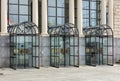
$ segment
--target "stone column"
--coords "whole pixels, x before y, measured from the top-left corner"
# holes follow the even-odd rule
[[[38,0],[32,0],[32,5],[33,3],[32,9],[32,14],[33,12],[32,16],[33,14],[32,18],[33,22],[38,26]]]
[[[113,30],[113,0],[109,0],[108,9],[108,24]]]
[[[106,24],[106,0],[101,0],[101,24]]]
[[[74,0],[69,0],[69,23],[70,23],[74,24]]]
[[[82,38],[83,34],[83,33],[82,30],[83,32],[82,28],[83,30],[82,25],[82,0],[77,0],[77,26],[79,30],[79,34]]]
[[[47,30],[48,27],[48,23],[46,22],[48,22],[47,17],[47,0],[42,0],[42,35],[48,35]]]
[[[6,34],[7,32],[7,0],[1,0],[1,34]]]

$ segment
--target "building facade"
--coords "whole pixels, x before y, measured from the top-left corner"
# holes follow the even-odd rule
[[[97,26],[95,25],[107,24],[111,27],[114,33],[114,56],[115,62],[119,60],[120,60],[120,56],[119,51],[120,46],[119,42],[120,40],[119,31],[120,31],[119,27],[120,23],[119,24],[120,18],[120,13],[119,15],[120,7],[120,1],[118,0],[0,0],[1,5],[0,12],[0,20],[1,24],[0,25],[0,67],[9,66],[9,61],[10,55],[9,50],[10,52],[9,41],[9,34],[7,28],[9,25],[18,24],[25,21],[29,21],[33,22],[38,26],[40,34],[40,62],[41,66],[46,66],[50,65],[50,43],[49,39],[50,39],[48,32],[48,28],[54,25],[59,25],[67,23],[71,23],[76,25],[78,27],[79,33],[79,39],[80,45],[79,43],[80,49],[79,47],[80,55],[80,64],[85,64],[85,43],[84,39],[83,28],[92,27]]]

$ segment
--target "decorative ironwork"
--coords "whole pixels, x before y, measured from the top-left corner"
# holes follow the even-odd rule
[[[72,24],[66,24],[57,26],[49,27],[48,33],[50,34],[50,64],[51,66],[59,68],[61,66],[74,66],[79,67],[79,34],[78,30],[76,26]]]
[[[84,29],[85,41],[85,53],[86,61],[86,65],[91,65],[93,66],[106,64],[109,65],[113,65],[114,63],[114,46],[113,33],[112,28],[111,30],[110,26],[106,25],[99,25],[101,26],[92,27],[84,28],[83,31]]]
[[[38,28],[34,23],[30,22],[24,22],[19,24],[8,26],[8,30],[10,39],[10,67],[14,69],[21,68],[25,68],[32,67],[39,68],[40,64],[39,51],[39,33]]]

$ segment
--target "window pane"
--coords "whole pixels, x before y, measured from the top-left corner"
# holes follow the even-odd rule
[[[12,14],[18,14],[18,5],[9,5],[9,13]]]
[[[56,9],[54,8],[48,8],[48,15],[51,16],[55,16],[56,14]]]
[[[89,11],[87,10],[83,10],[83,18],[89,18]]]
[[[28,6],[20,6],[20,14],[28,14]]]
[[[84,8],[82,9],[89,9],[89,1],[83,1],[82,7]]]
[[[22,4],[28,4],[28,0],[19,0],[19,3]],[[29,0],[29,1],[30,1],[31,0]]]
[[[18,24],[18,15],[9,15],[8,21],[10,25],[14,24]]]
[[[56,0],[48,0],[48,6],[56,6]]]
[[[83,27],[88,27],[89,25],[89,19],[83,19]]]
[[[56,25],[56,18],[54,17],[49,17],[48,20],[48,26],[51,26]]]
[[[96,11],[91,11],[93,10],[90,11],[91,17],[92,18],[96,18]]]
[[[92,2],[91,0],[90,5],[90,9],[96,9],[96,2]]]
[[[64,24],[64,18],[57,18],[57,25],[61,25]]]
[[[96,19],[91,19],[91,23],[90,21],[91,26],[96,26]]]
[[[13,3],[17,4],[18,2],[18,0],[9,0],[9,3]]]
[[[63,1],[65,0],[57,0],[57,6],[60,7],[64,7],[65,2]]]
[[[64,16],[65,12],[64,14],[64,8],[57,8],[57,16]]]
[[[28,16],[20,16],[20,23],[23,22],[28,21]]]

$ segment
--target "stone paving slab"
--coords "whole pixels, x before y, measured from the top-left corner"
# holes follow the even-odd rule
[[[47,67],[42,67],[39,69],[21,69],[13,70],[8,68],[4,68],[0,69],[0,73],[3,73],[3,75],[0,75],[0,81],[120,81],[120,65],[116,65],[112,66],[99,66],[95,67],[89,66],[81,66],[78,68],[74,67],[70,67],[64,68],[63,67],[59,68]]]

